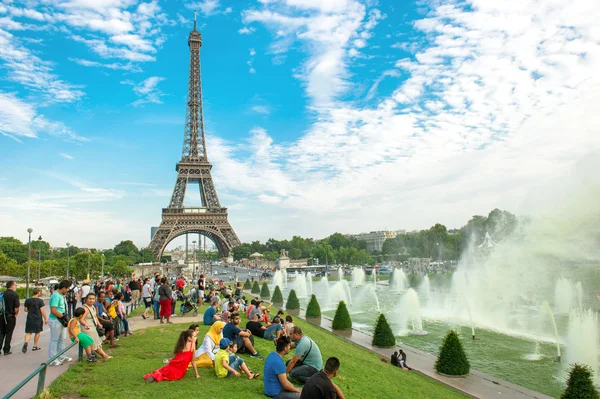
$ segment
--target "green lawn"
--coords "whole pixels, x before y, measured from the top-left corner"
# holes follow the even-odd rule
[[[159,326],[137,331],[133,337],[122,338],[119,342],[121,347],[110,351],[115,358],[93,364],[76,364],[54,381],[42,395],[43,399],[88,397],[101,399],[122,397],[133,398],[164,398],[201,396],[209,398],[264,399],[262,377],[257,380],[247,380],[244,376],[225,380],[217,379],[213,369],[199,369],[200,379],[195,379],[192,369],[181,381],[146,384],[142,376],[160,367],[164,358],[170,357],[178,334],[186,325]],[[340,375],[334,380],[348,398],[391,398],[395,397],[416,398],[464,398],[465,396],[416,373],[403,371],[381,361],[379,356],[346,342],[327,332],[297,319],[298,325],[319,344],[323,357],[337,356],[341,361]],[[275,348],[272,342],[258,338],[254,344],[264,357]],[[262,374],[264,362],[242,355],[251,369]],[[208,328],[201,325],[200,341]]]

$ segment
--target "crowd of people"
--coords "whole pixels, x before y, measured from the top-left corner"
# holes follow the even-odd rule
[[[265,396],[278,399],[299,398],[344,398],[343,391],[331,380],[339,374],[340,360],[332,356],[324,362],[319,345],[303,332],[302,328],[294,324],[293,317],[280,310],[271,318],[272,304],[263,303],[258,297],[247,301],[240,282],[231,288],[222,282],[209,282],[202,274],[197,281],[189,284],[180,276],[175,280],[156,274],[152,277],[131,280],[124,284],[107,280],[92,285],[88,279],[80,283],[64,280],[52,288],[48,312],[38,288],[34,288],[32,297],[26,299],[24,306],[27,316],[23,353],[27,352],[33,335],[32,351],[40,350],[39,338],[45,324],[50,328],[49,358],[53,358],[64,349],[67,337],[84,348],[87,362],[96,362],[98,356],[107,359],[112,357],[103,350],[103,346],[118,347],[118,337],[132,335],[123,302],[127,300],[144,305],[143,319],[153,318],[161,323],[172,324],[171,317],[175,312],[177,298],[195,305],[208,304],[200,321],[210,328],[202,339],[198,340],[199,324],[194,324],[180,333],[175,346],[173,359],[165,359],[166,365],[143,376],[147,383],[182,379],[190,366],[198,379],[198,368],[212,368],[217,378],[239,377],[243,374],[250,380],[255,380],[262,374],[251,370],[240,355],[246,355],[264,362],[262,373]],[[20,304],[14,282],[9,282],[0,304],[0,343],[5,355],[12,353],[10,344]],[[275,349],[264,358],[254,345],[259,338],[272,343]],[[391,364],[410,371],[406,362],[406,354],[401,350],[392,355]],[[63,354],[50,364],[56,366],[72,360]],[[247,319],[245,327],[240,326],[243,314]],[[292,357],[284,363],[284,358],[292,351]],[[189,293],[183,294],[186,285],[190,285]]]

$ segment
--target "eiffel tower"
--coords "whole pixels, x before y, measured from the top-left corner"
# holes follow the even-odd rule
[[[152,237],[150,247],[155,258],[159,260],[168,243],[177,237],[189,233],[201,234],[214,241],[222,258],[228,258],[232,248],[241,244],[236,234],[228,221],[227,209],[221,206],[214,185],[211,173],[212,165],[208,160],[205,141],[204,122],[202,107],[202,98],[200,60],[200,49],[202,45],[202,38],[196,27],[196,21],[194,17],[194,28],[191,32],[188,39],[188,45],[190,49],[190,66],[183,150],[181,161],[177,163],[176,168],[178,175],[168,208],[163,208],[161,224]],[[202,207],[192,207],[184,206],[184,201],[188,184],[199,186]]]

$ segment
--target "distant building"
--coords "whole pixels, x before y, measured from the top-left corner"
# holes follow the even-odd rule
[[[391,231],[383,230],[381,231],[374,231],[367,233],[353,234],[349,234],[345,236],[349,238],[353,238],[366,241],[367,245],[367,251],[372,252],[380,252],[384,243],[386,239],[394,238],[398,235],[402,234],[406,234],[406,230]]]

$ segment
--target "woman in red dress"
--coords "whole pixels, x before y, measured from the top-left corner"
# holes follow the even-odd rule
[[[195,350],[195,335],[193,330],[186,330],[181,332],[174,350],[175,357],[170,360],[169,364],[149,374],[147,374],[143,377],[148,384],[155,381],[159,382],[164,380],[169,381],[174,381],[183,378],[191,362],[197,379],[199,377],[197,368],[193,358]]]

